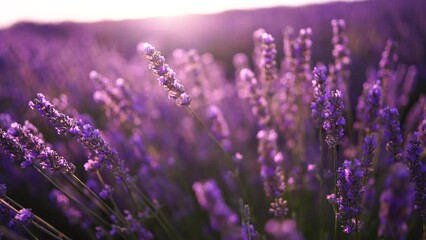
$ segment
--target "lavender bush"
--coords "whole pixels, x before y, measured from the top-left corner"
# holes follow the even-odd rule
[[[0,90],[0,158],[0,239],[226,239],[233,240],[278,239],[426,239],[426,123],[426,101],[420,96],[418,103],[412,103],[412,92],[416,79],[417,67],[404,65],[398,55],[403,44],[392,40],[380,42],[381,54],[376,55],[377,63],[369,69],[358,94],[351,89],[359,80],[351,67],[359,56],[351,48],[350,25],[343,18],[328,21],[328,43],[315,42],[316,26],[295,29],[285,26],[282,36],[261,28],[252,30],[252,51],[243,53],[232,50],[234,67],[222,65],[213,54],[192,48],[171,50],[162,43],[157,47],[143,39],[130,50],[139,56],[128,60],[115,51],[102,49],[89,30],[82,45],[62,40],[50,43],[46,38],[34,38],[30,44],[19,33],[15,43],[11,34],[0,48],[0,78],[3,84]],[[315,51],[325,46],[331,51],[322,59],[316,59]]]

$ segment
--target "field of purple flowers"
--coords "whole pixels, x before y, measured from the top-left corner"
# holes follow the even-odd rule
[[[230,13],[214,16],[178,18],[177,22],[190,30],[194,20],[212,27],[203,30],[194,25],[194,35],[172,27],[172,21],[151,19],[144,22],[83,24],[63,23],[58,25],[22,23],[0,31],[0,239],[222,239],[231,240],[290,239],[426,239],[426,126],[425,49],[426,29],[420,22],[426,17],[420,11],[425,4],[411,0],[407,4],[395,0],[312,6],[283,10],[291,20],[268,22],[281,11],[274,9],[234,13],[241,29],[236,29]],[[136,35],[136,23],[142,24],[142,36]],[[250,19],[247,14],[266,16]]]

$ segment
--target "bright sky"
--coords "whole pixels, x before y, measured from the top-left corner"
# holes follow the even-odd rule
[[[161,16],[172,16],[196,13],[213,13],[231,9],[244,9],[261,7],[280,6],[293,6],[304,5],[314,3],[322,3],[331,1],[333,0],[120,0],[118,1],[106,0],[16,0],[11,0],[1,4],[0,19],[0,27],[6,27],[18,21],[23,21],[54,22],[67,20],[78,21],[82,21],[115,20],[154,17]]]

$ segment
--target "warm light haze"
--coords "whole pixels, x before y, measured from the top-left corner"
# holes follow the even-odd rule
[[[6,27],[17,22],[22,21],[50,22],[67,21],[88,21],[109,20],[132,19],[154,17],[175,16],[179,15],[203,13],[212,13],[224,11],[232,9],[245,9],[276,6],[297,6],[311,4],[329,2],[333,0],[267,0],[263,1],[257,0],[208,1],[185,0],[175,1],[158,0],[154,1],[134,1],[130,0],[112,1],[96,1],[76,0],[72,1],[56,0],[41,0],[37,1],[25,0],[14,0],[2,5],[2,10],[0,16],[0,27]]]

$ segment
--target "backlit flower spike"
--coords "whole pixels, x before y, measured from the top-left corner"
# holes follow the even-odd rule
[[[364,169],[364,173],[367,178],[370,175],[373,170],[373,164],[374,152],[377,146],[376,140],[376,136],[374,135],[369,135],[365,137],[364,138],[362,146],[362,165]]]
[[[380,222],[378,231],[378,235],[387,239],[406,239],[406,235],[408,231],[408,221],[411,215],[414,198],[414,192],[410,184],[410,175],[406,167],[401,163],[397,163],[393,165],[391,173],[387,180],[386,187],[380,197],[380,210],[379,214]]]
[[[314,123],[315,127],[320,128],[323,126],[324,122],[323,113],[325,109],[326,101],[326,67],[323,65],[319,65],[313,69],[313,76],[312,85],[314,89],[314,100],[311,104],[311,113]]]
[[[412,182],[414,182],[415,186],[415,201],[416,207],[420,213],[422,217],[426,217],[426,165],[422,162],[421,157],[422,152],[424,148],[420,140],[420,132],[414,132],[410,139],[409,143],[406,150],[406,158],[405,163],[409,170],[411,177]]]
[[[260,48],[261,50],[260,68],[261,72],[260,73],[260,80],[268,82],[276,80],[277,76],[277,69],[276,56],[277,52],[274,38],[269,34],[265,32],[265,33],[261,34],[260,38],[261,44]]]
[[[334,147],[341,144],[341,140],[344,134],[344,129],[346,122],[344,116],[344,109],[342,92],[338,90],[333,90],[327,93],[327,101],[324,113],[323,112],[324,121],[323,128],[326,132],[326,140],[325,140],[330,148]]]
[[[334,75],[336,84],[339,89],[347,89],[346,85],[349,84],[350,72],[349,67],[351,63],[351,52],[348,47],[348,39],[346,31],[346,22],[342,19],[332,19],[331,23],[333,31],[333,36],[332,40],[333,48],[332,53],[334,61]],[[348,94],[346,91],[344,94]]]
[[[364,171],[360,161],[358,159],[354,159],[351,161],[348,160],[344,161],[343,166],[338,169],[337,174],[337,181],[338,195],[336,199],[336,202],[338,206],[337,218],[341,221],[343,230],[344,232],[349,234],[360,230],[361,225],[360,218],[363,209],[362,206],[363,195],[362,184],[364,176]]]
[[[109,145],[102,137],[99,130],[90,125],[85,123],[81,120],[76,120],[58,111],[50,102],[46,100],[43,94],[39,93],[35,99],[28,104],[33,109],[37,109],[41,114],[43,116],[47,118],[55,128],[59,134],[70,136],[76,139],[86,147],[91,152],[92,157],[85,165],[85,169],[89,171],[93,169],[86,166],[89,162],[91,166],[96,166],[100,167],[101,165],[105,166],[112,171],[118,182],[126,181],[130,177],[128,173],[128,169],[124,167],[124,163],[119,157],[117,151],[109,146]]]
[[[75,166],[49,147],[46,144],[43,138],[39,136],[34,135],[33,133],[37,134],[38,130],[34,126],[28,122],[23,126],[15,122],[11,124],[8,130],[8,134],[17,140],[16,143],[21,145],[25,152],[24,159],[25,159],[21,164],[22,168],[34,164],[39,165],[42,169],[46,169],[52,172],[73,173],[75,170]]]
[[[396,97],[397,92],[392,90],[397,84],[396,82],[397,78],[396,75],[396,71],[398,60],[398,44],[393,40],[389,39],[386,43],[386,46],[383,52],[379,65],[378,77],[381,82],[383,88],[383,92],[382,99],[383,103],[392,107],[395,107],[395,102],[398,98]]]
[[[403,141],[401,133],[398,110],[395,108],[391,108],[387,106],[383,109],[382,118],[384,130],[384,139],[386,143],[386,149],[391,155],[388,161],[391,162],[398,162],[402,161],[402,147]]]
[[[238,224],[238,215],[231,210],[224,200],[220,189],[215,180],[208,180],[203,182],[195,182],[192,187],[199,205],[203,209],[208,212],[210,219],[210,224],[212,228],[216,231],[220,232],[222,239],[239,239],[234,236],[241,236],[240,233],[241,233]]]
[[[360,130],[364,131],[367,134],[377,132],[378,128],[378,122],[380,114],[380,111],[382,103],[381,99],[382,95],[382,89],[380,81],[376,81],[375,83],[365,82],[363,86],[363,94],[359,97],[358,104],[356,109],[357,113],[357,120],[356,127]]]
[[[165,62],[165,57],[161,55],[161,52],[157,51],[151,44],[147,43],[142,43],[138,45],[138,51],[145,53],[146,57],[150,62],[149,67],[158,77],[159,82],[164,88],[168,93],[169,98],[174,99],[179,106],[185,106],[190,105],[191,101],[191,96],[187,94],[183,85],[179,81],[176,76],[176,73]]]

